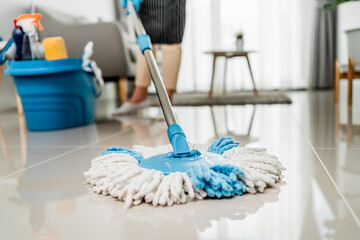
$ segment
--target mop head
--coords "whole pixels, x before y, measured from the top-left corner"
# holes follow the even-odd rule
[[[226,156],[226,162],[208,167],[202,164],[195,163],[187,172],[177,172],[165,175],[160,171],[141,168],[138,163],[145,158],[173,151],[171,144],[157,147],[136,146],[132,149],[117,147],[107,149],[103,155],[92,160],[90,169],[84,173],[86,181],[94,192],[105,195],[110,195],[125,202],[125,210],[133,205],[138,205],[144,202],[157,206],[171,206],[175,204],[182,204],[194,200],[201,200],[207,197],[214,198],[230,197],[247,193],[253,194],[263,191],[267,188],[282,180],[282,173],[285,169],[278,160],[276,156],[268,154],[264,148],[245,148],[239,147],[239,143],[235,142],[229,137],[222,137],[213,142],[210,146],[189,144],[190,148],[202,152],[206,151]]]

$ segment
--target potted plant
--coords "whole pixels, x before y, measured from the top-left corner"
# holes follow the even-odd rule
[[[243,51],[244,41],[244,33],[242,32],[238,32],[236,35],[236,46],[238,51]]]
[[[343,3],[355,1],[358,1],[359,3],[360,0],[332,0],[331,2],[324,5],[323,10],[326,12],[332,10],[333,10],[339,5]]]

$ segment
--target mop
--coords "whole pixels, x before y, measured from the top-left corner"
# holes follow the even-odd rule
[[[285,169],[281,164],[276,156],[270,154],[263,148],[240,148],[239,143],[228,137],[221,137],[208,146],[201,144],[193,144],[187,141],[186,137],[175,116],[152,51],[150,38],[147,34],[132,4],[129,0],[128,10],[136,31],[138,44],[147,62],[151,75],[168,128],[167,132],[170,144],[154,147],[135,146],[131,149],[120,147],[112,147],[103,152],[101,156],[92,160],[90,169],[84,173],[86,182],[95,193],[111,196],[125,202],[124,209],[140,204],[144,202],[157,206],[171,206],[175,204],[183,204],[189,201],[200,200],[207,198],[225,198],[250,193],[264,192],[265,188],[273,186],[282,180],[282,173]]]

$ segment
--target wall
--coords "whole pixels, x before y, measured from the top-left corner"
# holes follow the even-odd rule
[[[10,38],[12,29],[13,29],[13,23],[12,19],[17,17],[19,15],[28,12],[30,8],[30,0],[18,0],[14,1],[4,0],[0,0],[0,35],[4,40],[8,40]]]
[[[86,18],[93,22],[97,22],[100,18],[103,21],[110,21],[115,19],[114,0],[61,0],[63,1],[55,0],[29,0],[34,4],[39,6],[50,7],[59,11],[65,12],[75,16],[82,17]]]
[[[351,29],[356,28],[360,28],[360,2],[351,2],[349,3],[345,3],[339,6],[338,11],[338,22],[337,53],[337,57],[342,64],[347,64],[348,60],[347,38],[346,37],[345,31]],[[346,104],[347,98],[347,81],[340,81],[340,104]],[[353,84],[353,106],[360,104],[360,96],[354,93],[359,92],[360,88],[360,81],[354,81]],[[358,108],[355,107],[353,111],[357,111]],[[356,116],[355,112],[353,112],[353,116]]]
[[[311,40],[314,5],[317,1],[311,0],[278,0],[274,1],[254,0],[188,0],[187,5],[187,20],[182,48],[182,62],[177,89],[184,92],[199,91],[208,91],[210,86],[212,63],[212,56],[203,52],[215,49],[235,49],[235,34],[240,30],[244,31],[245,44],[243,49],[257,51],[249,55],[255,80],[258,89],[277,89],[304,88],[308,86],[310,71],[309,63],[311,55]],[[228,62],[227,82],[226,87],[228,91],[252,90],[252,83],[246,61],[242,58],[235,58]],[[217,60],[214,84],[214,89],[221,91],[224,74],[224,59]]]
[[[356,28],[360,28],[360,2],[348,2],[350,3],[345,3],[339,6],[338,11],[338,25],[337,52],[337,56],[341,63],[347,63],[348,59],[347,45],[347,41],[345,31],[351,29]]]

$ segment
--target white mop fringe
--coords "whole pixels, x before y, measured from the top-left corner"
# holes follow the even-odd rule
[[[208,196],[204,190],[200,189],[195,189],[190,178],[187,173],[176,172],[165,176],[162,172],[155,170],[151,170],[139,167],[139,163],[133,156],[123,153],[111,153],[96,158],[92,160],[90,169],[84,173],[86,180],[92,190],[96,193],[111,196],[125,202],[124,209],[146,202],[155,206],[171,206],[175,204],[182,204],[196,199],[201,200]],[[263,192],[265,188],[273,186],[282,179],[282,173],[285,169],[281,164],[276,156],[268,154],[264,148],[247,148],[235,147],[222,153],[227,159],[226,164],[230,164],[243,169],[244,175],[237,175],[246,187],[246,192],[254,194],[258,192]],[[169,144],[156,147],[152,147],[134,146],[134,150],[138,152],[145,158],[168,152],[173,151],[172,146]],[[196,149],[200,151],[206,151],[208,146],[188,144],[191,149]]]

